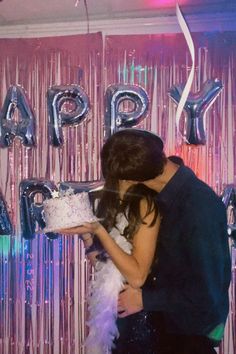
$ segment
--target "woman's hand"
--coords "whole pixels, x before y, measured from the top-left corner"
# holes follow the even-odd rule
[[[57,232],[64,234],[72,235],[75,234],[84,234],[88,233],[97,234],[101,228],[102,230],[103,228],[103,226],[98,222],[94,222],[90,223],[85,223],[82,225],[70,228],[68,228],[57,230]]]

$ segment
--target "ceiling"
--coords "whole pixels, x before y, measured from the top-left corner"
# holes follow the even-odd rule
[[[0,27],[7,26],[53,23],[76,21],[86,21],[86,5],[88,12],[89,20],[110,20],[125,19],[145,18],[157,16],[170,16],[175,14],[175,10],[176,0],[0,0]],[[183,12],[187,15],[205,13],[218,14],[224,12],[232,13],[232,11],[236,11],[236,0],[179,0],[178,2]]]

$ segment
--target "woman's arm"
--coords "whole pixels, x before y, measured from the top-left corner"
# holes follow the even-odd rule
[[[137,288],[143,285],[149,272],[153,259],[156,247],[156,242],[160,224],[160,217],[158,216],[153,226],[149,228],[154,216],[154,211],[144,218],[145,224],[141,224],[137,232],[133,237],[133,247],[132,254],[130,255],[123,251],[116,243],[101,224],[97,222],[95,223],[87,223],[80,227],[60,231],[63,233],[67,233],[71,234],[78,233],[82,234],[86,232],[95,233],[101,242],[104,248],[107,252],[114,263],[130,285],[135,288]],[[147,205],[146,201],[142,200],[140,206],[141,217],[146,216]]]

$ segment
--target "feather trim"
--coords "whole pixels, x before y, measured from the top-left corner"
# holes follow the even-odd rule
[[[89,334],[85,342],[86,354],[104,354],[109,353],[114,346],[113,341],[120,336],[118,330],[116,323],[117,315],[117,305],[119,292],[124,288],[124,278],[112,261],[108,257],[106,263],[100,261],[96,262],[94,279],[91,281],[89,289],[90,296],[88,301],[89,319],[87,323],[89,328]],[[132,247],[125,237],[121,236],[121,230],[123,230],[127,223],[123,215],[118,217],[118,229],[114,228],[110,233],[111,236],[118,245],[126,252],[130,255]]]

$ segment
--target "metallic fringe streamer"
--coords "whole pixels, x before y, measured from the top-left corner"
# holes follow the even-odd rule
[[[224,89],[207,113],[205,125],[207,134],[207,143],[203,146],[195,146],[187,145],[177,137],[175,118],[176,107],[167,95],[168,89],[174,84],[185,82],[189,72],[190,57],[182,34],[127,36],[106,36],[104,44],[100,33],[62,37],[30,39],[0,39],[0,102],[3,103],[8,87],[13,84],[19,84],[26,90],[37,118],[37,145],[35,149],[27,150],[16,138],[11,148],[0,150],[0,186],[8,205],[15,232],[12,237],[0,236],[0,354],[83,354],[86,334],[86,295],[88,279],[91,273],[84,255],[84,250],[77,236],[71,237],[60,237],[56,240],[49,240],[43,235],[38,235],[34,240],[24,241],[20,237],[18,185],[23,178],[38,178],[53,179],[56,183],[62,180],[84,181],[101,179],[99,154],[103,141],[103,96],[107,85],[117,83],[128,83],[140,85],[147,90],[151,103],[149,115],[140,123],[139,127],[153,131],[164,139],[167,155],[177,154],[181,156],[190,167],[219,194],[227,184],[234,183],[236,153],[235,134],[236,94],[235,89],[236,33],[220,33],[214,34],[202,33],[192,34],[197,54],[194,80],[192,90],[197,91],[206,79],[217,78],[223,81]],[[80,84],[88,94],[91,104],[91,109],[86,121],[76,127],[64,127],[63,132],[65,141],[63,147],[55,148],[48,145],[47,112],[46,91],[51,85]],[[220,349],[221,354],[236,354],[235,305],[235,249],[232,247],[232,257],[231,312],[227,323],[224,341]],[[184,117],[180,118],[180,128],[184,133]],[[124,108],[129,109],[129,102]]]

